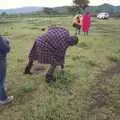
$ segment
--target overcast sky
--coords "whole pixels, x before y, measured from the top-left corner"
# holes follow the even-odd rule
[[[59,6],[68,5],[72,5],[72,0],[0,0],[0,9],[16,8],[20,7],[29,6],[37,6],[52,7]],[[120,0],[90,0],[90,5],[99,5],[105,3],[107,3],[115,5],[120,5]]]

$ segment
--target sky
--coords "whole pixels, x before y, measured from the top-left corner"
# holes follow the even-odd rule
[[[16,8],[28,6],[33,6],[48,7],[52,7],[61,6],[68,5],[72,5],[72,0],[0,0],[0,9],[3,9]],[[104,3],[108,3],[114,5],[120,5],[120,0],[88,0],[90,1],[90,5],[99,5]]]

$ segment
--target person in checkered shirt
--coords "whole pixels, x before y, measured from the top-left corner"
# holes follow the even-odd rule
[[[39,63],[46,64],[50,64],[50,67],[46,75],[46,81],[49,82],[56,81],[55,77],[53,75],[55,68],[60,65],[62,69],[64,68],[65,54],[68,47],[71,46],[76,45],[78,42],[78,37],[76,36],[70,36],[69,31],[63,27],[53,26],[49,28],[47,32],[40,36],[36,39],[32,48],[29,54],[29,62],[26,67],[24,73],[25,74],[33,74],[30,71],[33,65],[33,61],[38,61]]]

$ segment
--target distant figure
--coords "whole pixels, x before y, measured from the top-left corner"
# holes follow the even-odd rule
[[[76,15],[73,19],[72,25],[76,30],[75,34],[78,35],[76,34],[80,34],[80,32],[82,25],[82,15],[80,14],[81,15]]]
[[[30,52],[29,57],[29,62],[26,67],[24,73],[25,74],[33,74],[30,71],[33,65],[34,60],[35,61],[39,61],[37,62],[45,64],[50,64],[50,67],[46,75],[46,82],[51,82],[56,81],[56,79],[53,75],[55,68],[60,65],[62,70],[64,68],[65,54],[68,47],[71,46],[76,45],[78,41],[78,38],[75,36],[70,36],[68,30],[64,29],[66,28],[60,27],[55,26],[53,27],[49,27],[48,31],[42,35],[37,38]]]
[[[0,36],[0,105],[8,104],[8,103],[12,102],[13,98],[13,96],[7,96],[5,90],[5,85],[6,73],[7,65],[6,60],[7,54],[10,50],[10,43],[8,39],[2,36]]]
[[[89,12],[86,12],[83,16],[82,25],[82,29],[84,33],[84,35],[88,35],[89,29],[90,29],[91,21],[91,17]]]

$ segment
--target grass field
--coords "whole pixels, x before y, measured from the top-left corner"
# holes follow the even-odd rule
[[[27,62],[27,57],[30,50],[36,37],[42,34],[41,28],[46,26],[46,28],[52,24],[59,24],[64,26],[69,29],[71,34],[74,34],[74,30],[71,25],[72,17],[51,17],[21,18],[17,17],[15,18],[8,18],[4,23],[1,19],[0,24],[0,34],[8,36],[12,41],[12,48],[11,52],[8,56],[8,63],[7,86],[7,91],[8,95],[14,95],[15,99],[13,103],[9,105],[0,107],[0,120],[120,120],[120,20],[118,19],[101,20],[93,19],[92,24],[91,30],[89,36],[84,36],[82,32],[79,36],[79,43],[77,46],[69,48],[66,55],[65,74],[64,76],[57,72],[56,71],[57,81],[55,84],[50,85],[45,82],[44,73],[35,74],[31,76],[23,74],[24,69]],[[45,66],[47,71],[47,66]]]

